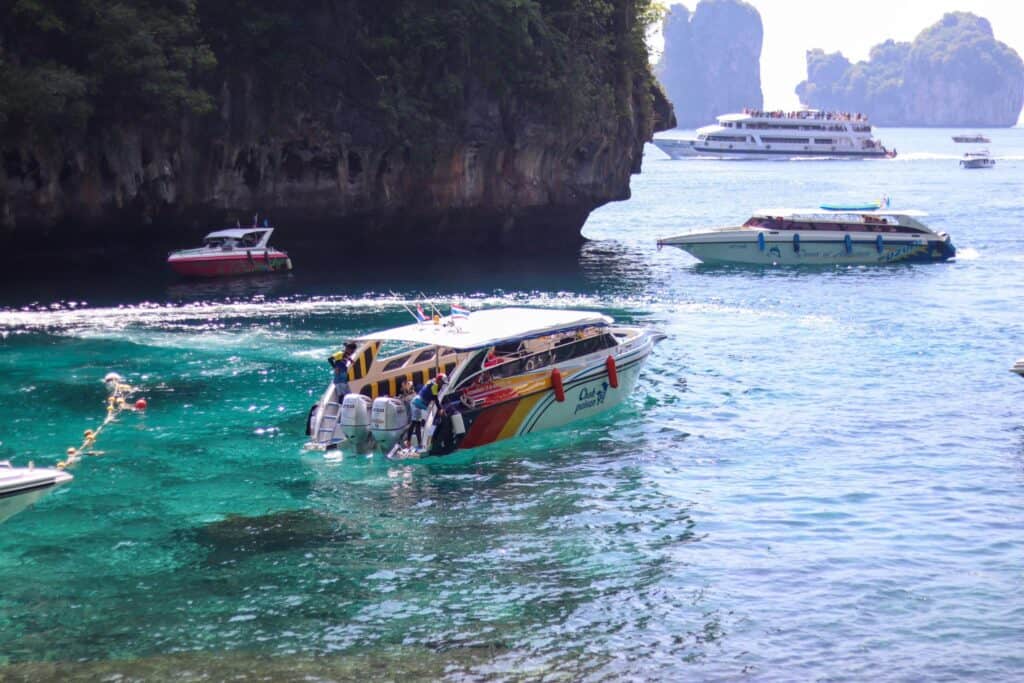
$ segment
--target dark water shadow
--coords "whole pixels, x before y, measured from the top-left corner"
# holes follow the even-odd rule
[[[295,270],[289,273],[196,280],[181,279],[169,271],[161,259],[116,258],[117,267],[67,271],[43,269],[0,282],[0,308],[44,307],[54,302],[87,302],[89,306],[133,305],[142,303],[175,304],[203,301],[249,300],[256,298],[275,299],[294,297],[388,295],[391,291],[414,299],[421,293],[428,295],[516,292],[528,300],[531,293],[610,293],[630,291],[651,278],[647,252],[603,241],[586,243],[565,251],[527,255],[502,251],[462,254],[455,248],[441,246],[428,253],[391,252],[384,248],[380,254],[333,254],[324,249],[291,250]]]
[[[320,548],[357,539],[360,534],[348,527],[344,520],[321,511],[304,509],[275,512],[257,516],[231,515],[222,520],[204,525],[186,533],[192,540],[207,550],[206,563],[214,565],[232,563],[250,556],[268,553]]]

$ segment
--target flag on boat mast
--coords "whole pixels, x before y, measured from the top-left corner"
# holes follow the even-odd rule
[[[459,306],[455,304],[451,304],[450,309],[450,315],[452,319],[467,319],[470,313],[471,312],[467,309]]]
[[[417,303],[415,311],[415,316],[418,322],[425,322],[428,318],[423,309],[422,304]]]

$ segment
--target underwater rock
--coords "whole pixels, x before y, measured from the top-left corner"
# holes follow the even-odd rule
[[[325,513],[307,509],[278,512],[256,516],[230,515],[223,520],[205,525],[194,531],[195,542],[209,548],[208,562],[218,564],[234,561],[250,555],[315,548],[347,541],[361,537],[341,520]]]

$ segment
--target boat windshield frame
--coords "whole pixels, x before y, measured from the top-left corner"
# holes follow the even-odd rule
[[[215,231],[207,234],[203,240],[203,247],[211,249],[261,249],[267,246],[274,229],[266,227],[251,227],[249,228],[238,228]]]

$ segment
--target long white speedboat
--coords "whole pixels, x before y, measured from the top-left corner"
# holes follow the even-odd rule
[[[358,338],[349,375],[350,393],[340,398],[331,384],[310,411],[307,430],[314,445],[328,447],[346,443],[362,451],[367,441],[386,453],[401,443],[409,424],[408,412],[396,397],[403,379],[411,379],[417,388],[443,372],[449,380],[439,394],[440,410],[433,404],[426,416],[423,451],[436,456],[560,426],[597,415],[621,403],[632,392],[644,361],[664,335],[648,328],[616,325],[607,315],[589,311],[522,308],[494,308],[387,329]]]
[[[803,110],[792,112],[770,112],[747,109],[740,113],[731,113],[716,117],[719,123],[699,128],[693,138],[655,138],[653,144],[674,159],[693,157],[728,159],[785,159],[809,157],[858,159],[867,158],[889,158],[897,156],[895,150],[888,149],[872,136],[872,127],[865,115],[813,110]]]
[[[741,226],[716,228],[688,233],[659,240],[657,246],[674,246],[688,252],[703,262],[710,264],[798,265],[865,264],[942,261],[955,257],[956,250],[948,234],[932,230],[919,221],[926,213],[912,210],[894,211],[887,209],[854,210],[855,209],[768,209],[758,211]]]
[[[0,523],[31,505],[55,487],[71,480],[73,475],[58,469],[27,467],[13,467],[9,461],[0,461]]]
[[[1011,367],[1010,371],[1023,377],[1024,377],[1024,358],[1016,360],[1015,364]]]

